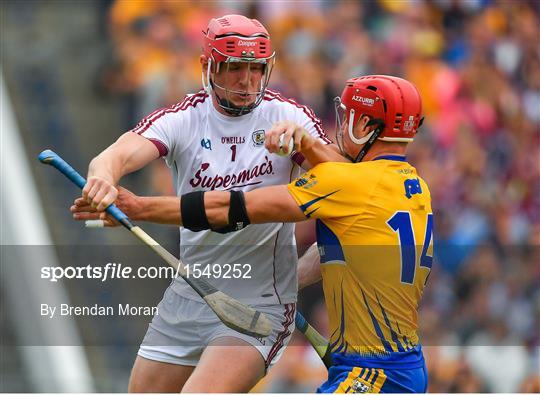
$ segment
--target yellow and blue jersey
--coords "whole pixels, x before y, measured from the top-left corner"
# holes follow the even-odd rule
[[[418,322],[417,307],[432,266],[433,235],[433,218],[430,193],[426,184],[404,157],[393,155],[362,163],[324,163],[316,166],[288,186],[290,192],[307,217],[317,219],[317,241],[321,258],[323,285],[330,326],[330,347],[335,365],[361,366],[365,368],[392,368],[411,369],[423,367],[424,362],[417,334]]]

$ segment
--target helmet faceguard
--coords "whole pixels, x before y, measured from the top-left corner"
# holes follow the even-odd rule
[[[337,129],[336,133],[338,146],[344,155],[354,162],[360,162],[377,139],[392,142],[411,142],[422,123],[421,113],[422,109],[420,96],[415,86],[406,80],[396,77],[379,75],[355,78],[348,80],[341,96],[335,98],[336,122]],[[344,122],[348,122],[348,136],[354,144],[363,145],[356,158],[352,158],[344,151],[343,136],[343,126]],[[372,131],[360,139],[355,137],[353,131],[355,126],[362,116],[367,116],[371,119],[366,126],[376,126]]]
[[[208,61],[206,75],[203,71],[202,80],[203,86],[209,94],[213,89],[220,107],[231,115],[239,116],[250,112],[262,102],[271,74],[275,60],[275,54],[272,49],[269,35],[264,26],[256,20],[239,15],[228,15],[220,18],[211,20],[205,33],[203,52]],[[218,85],[215,80],[215,75],[221,72],[228,78],[231,68],[238,67],[238,63],[247,64],[246,81],[246,90],[230,89],[225,86]],[[258,87],[252,91],[248,90],[254,67],[260,72],[259,64],[262,64],[262,77]],[[233,95],[244,98],[246,104],[239,106],[234,104],[232,100]],[[217,93],[216,88],[223,92],[222,97]]]

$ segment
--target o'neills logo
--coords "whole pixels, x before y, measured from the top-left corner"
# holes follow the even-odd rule
[[[364,105],[369,106],[373,106],[375,102],[375,100],[371,98],[368,98],[356,95],[354,95],[352,96],[352,100],[354,100],[360,102]]]
[[[250,47],[252,46],[256,46],[257,42],[255,41],[247,41],[239,40],[238,42],[238,46],[246,46]]]
[[[266,155],[263,163],[256,165],[250,169],[245,169],[233,174],[208,176],[203,173],[209,168],[209,163],[202,163],[200,168],[196,172],[193,178],[190,179],[190,185],[194,188],[201,187],[209,190],[213,190],[219,188],[227,188],[245,184],[261,176],[273,174],[273,169],[272,162]]]

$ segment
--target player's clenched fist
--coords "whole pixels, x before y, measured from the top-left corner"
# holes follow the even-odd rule
[[[301,126],[293,122],[287,121],[280,121],[282,122],[277,122],[265,133],[265,146],[268,151],[272,153],[276,153],[284,155],[290,154],[293,150],[299,152],[309,150],[313,145],[316,139]]]
[[[109,205],[115,201],[118,195],[118,191],[116,187],[107,180],[103,178],[94,176],[90,176],[88,179],[86,184],[82,191],[82,197],[90,206],[98,211],[104,211]]]

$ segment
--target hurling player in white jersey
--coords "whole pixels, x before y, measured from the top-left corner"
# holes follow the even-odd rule
[[[204,34],[203,53],[200,58],[204,90],[188,96],[181,102],[169,108],[156,110],[90,162],[87,182],[82,195],[72,208],[75,220],[91,219],[90,209],[102,211],[114,201],[133,219],[164,223],[168,221],[152,214],[151,205],[142,212],[128,205],[129,195],[127,191],[119,197],[117,184],[122,176],[139,169],[159,157],[163,157],[172,170],[178,196],[194,191],[233,190],[247,191],[264,186],[286,184],[298,176],[301,166],[306,169],[312,166],[299,154],[291,153],[287,156],[272,154],[265,149],[265,133],[267,144],[293,123],[301,126],[310,134],[319,138],[322,160],[344,160],[327,138],[312,110],[267,88],[275,57],[267,30],[257,21],[236,14],[211,20]],[[180,227],[181,259],[223,292],[264,312],[273,324],[273,332],[266,338],[258,340],[225,327],[198,295],[181,279],[175,279],[167,290],[140,348],[130,379],[129,390],[133,392],[246,392],[265,375],[267,368],[278,360],[293,331],[297,289],[296,266],[297,261],[293,223],[250,225],[242,231],[224,234],[208,230],[195,232]]]

